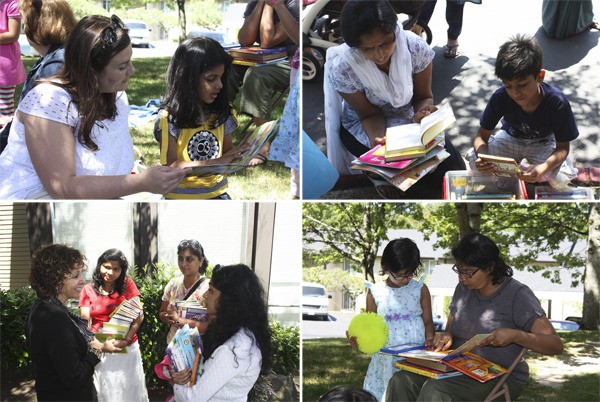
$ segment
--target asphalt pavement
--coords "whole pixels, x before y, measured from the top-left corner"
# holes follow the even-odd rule
[[[568,97],[575,115],[580,134],[579,138],[571,142],[571,154],[576,166],[600,166],[600,40],[600,31],[592,31],[564,40],[548,39],[541,26],[542,0],[484,0],[482,6],[470,3],[465,4],[463,30],[459,40],[459,56],[454,59],[444,59],[443,48],[446,42],[445,2],[439,0],[429,25],[433,33],[432,47],[436,53],[433,63],[433,79],[432,86],[435,102],[450,101],[458,122],[446,132],[462,156],[471,146],[479,125],[479,118],[490,96],[502,84],[494,75],[494,63],[499,46],[517,33],[529,34],[537,38],[544,52],[544,67],[547,71],[545,81],[561,89]],[[326,148],[326,136],[324,128],[322,80],[311,82],[303,82],[303,107],[302,118],[303,128],[324,153]],[[593,0],[596,20],[600,20],[600,0]]]

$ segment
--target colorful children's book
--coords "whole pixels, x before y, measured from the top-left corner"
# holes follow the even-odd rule
[[[384,153],[385,149],[384,145],[379,144],[358,158],[357,161],[369,165],[378,166],[395,169],[403,169],[410,165],[415,159],[406,159],[398,161],[394,161],[390,162],[386,161]]]
[[[403,349],[404,344],[396,347],[382,349],[380,352],[385,353],[395,352],[391,354],[402,357],[408,360],[399,363],[408,364],[417,365],[416,360],[409,361],[408,358],[427,360],[437,363],[446,365],[483,383],[495,378],[506,373],[508,371],[503,367],[484,358],[469,352],[473,349],[477,347],[481,341],[489,336],[489,334],[477,334],[459,348],[447,352],[435,352],[426,350],[425,345],[416,346],[412,344]]]
[[[395,366],[400,369],[418,374],[432,378],[440,379],[458,376],[462,375],[462,373],[456,370],[445,371],[441,371],[411,363],[405,359],[404,361],[396,362]]]
[[[390,159],[393,153],[398,153],[412,151],[420,151],[425,149],[433,139],[440,135],[445,130],[455,122],[456,120],[451,107],[449,103],[444,103],[434,112],[422,119],[420,123],[407,124],[398,126],[390,127],[386,130],[386,159]]]
[[[287,47],[280,47],[268,49],[264,49],[259,47],[241,47],[239,48],[233,48],[228,50],[228,53],[235,58],[246,60],[254,61],[263,63],[269,61],[276,59],[285,59],[287,56]]]
[[[120,333],[98,332],[94,334],[95,338],[99,340],[102,343],[106,342],[107,340],[112,339],[123,340],[124,338],[124,334]],[[127,347],[123,347],[120,352],[114,352],[117,353],[128,353],[127,351]]]
[[[166,353],[169,357],[175,371],[180,371],[188,367],[192,372],[190,386],[194,385],[198,376],[202,374],[203,370],[203,365],[201,357],[202,351],[202,345],[200,336],[196,328],[191,328],[186,324],[176,332],[166,349]]]

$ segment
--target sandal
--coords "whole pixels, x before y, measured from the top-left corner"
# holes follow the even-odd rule
[[[444,47],[444,51],[443,56],[446,58],[451,59],[456,58],[460,54],[458,50],[458,44],[456,45],[445,45]]]
[[[248,165],[250,167],[256,167],[265,164],[268,160],[267,156],[264,154],[260,152],[258,152],[250,161]]]

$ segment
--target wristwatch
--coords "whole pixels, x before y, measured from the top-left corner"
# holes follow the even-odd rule
[[[180,324],[180,320],[179,318],[176,322],[177,329],[178,328],[180,328],[181,322]]]

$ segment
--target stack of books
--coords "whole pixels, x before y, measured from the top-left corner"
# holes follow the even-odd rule
[[[197,300],[185,300],[183,301],[177,301],[176,306],[178,314],[181,318],[189,319],[201,322],[208,322],[208,316],[207,311]]]
[[[472,338],[460,347],[447,353],[443,352],[435,352],[426,350],[424,345],[416,344],[405,344],[381,349],[380,353],[390,354],[401,357],[403,359],[395,364],[397,368],[429,377],[438,379],[462,375],[466,375],[482,383],[489,381],[508,372],[507,369],[480,356],[474,354],[469,351],[477,347],[482,340],[489,336],[489,334],[478,334]]]
[[[132,323],[143,312],[143,307],[136,299],[124,300],[111,314],[109,321],[104,323],[95,335],[96,338],[102,342],[104,342],[109,339],[116,339],[120,340],[124,339]],[[120,353],[127,353],[127,348],[123,348]]]
[[[192,373],[189,385],[192,386],[196,383],[197,377],[203,372],[202,353],[202,346],[200,336],[196,328],[191,328],[186,324],[176,332],[166,349],[167,354],[175,371],[180,371],[186,368],[190,369]]]
[[[238,48],[234,48],[227,50],[230,55],[234,57],[233,64],[252,66],[259,64],[269,64],[283,62],[287,57],[287,49],[284,47],[280,47],[268,49],[264,49],[259,47],[240,47]]]
[[[445,103],[434,112],[423,118],[420,124],[415,123],[387,128],[385,145],[378,145],[352,162],[351,168],[377,174],[387,181],[404,192],[428,173],[432,171],[444,160],[449,157],[449,153],[445,150],[445,130],[456,121],[450,103]]]

